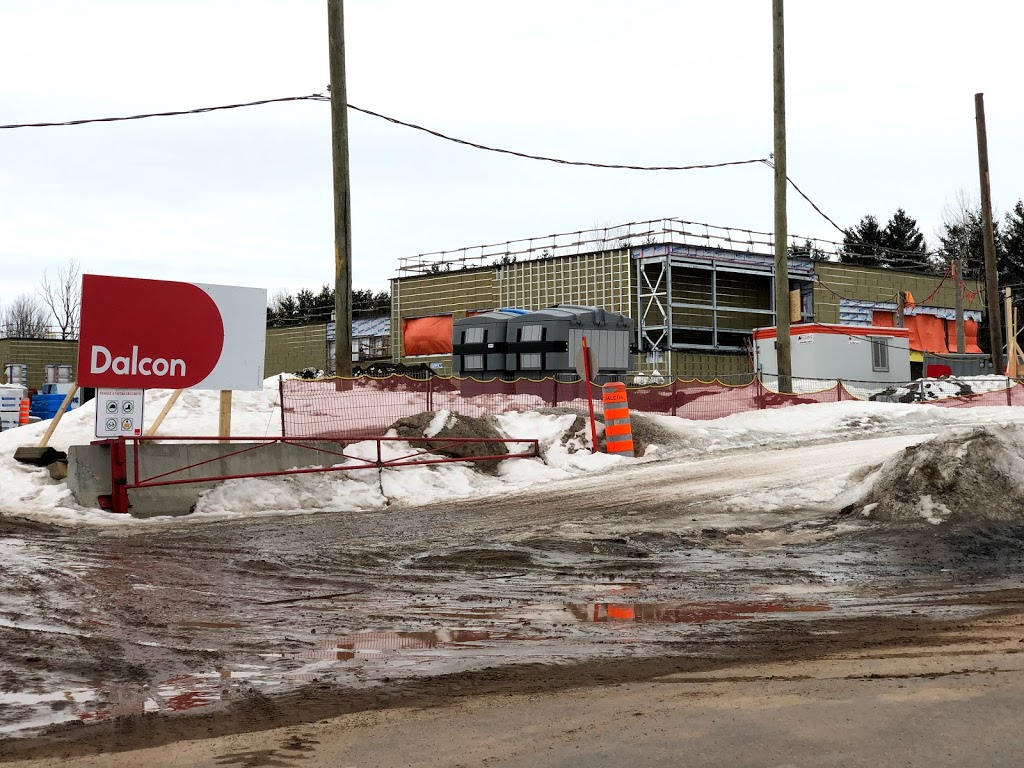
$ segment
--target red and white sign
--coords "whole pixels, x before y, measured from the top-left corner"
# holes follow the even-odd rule
[[[83,275],[80,337],[77,369],[79,386],[125,389],[162,388],[166,389],[257,390],[262,388],[265,347],[267,293],[260,289],[92,275]]]

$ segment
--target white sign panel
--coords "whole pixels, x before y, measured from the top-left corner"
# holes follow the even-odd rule
[[[136,437],[142,435],[144,389],[98,389],[96,397],[96,413],[95,436],[99,438]]]

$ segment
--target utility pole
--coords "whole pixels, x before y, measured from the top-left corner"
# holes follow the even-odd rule
[[[956,343],[956,350],[959,355],[965,353],[965,339],[964,316],[963,295],[962,288],[961,265],[960,259],[954,259],[952,263],[952,268],[954,281],[955,303]]]
[[[1002,327],[999,304],[997,267],[995,251],[987,141],[983,94],[975,93],[975,100],[980,180],[981,192],[981,205],[983,217],[984,253],[986,296],[991,353],[994,367],[993,372],[1001,375],[1005,369],[1002,348]]]
[[[895,326],[901,328],[905,326],[906,294],[904,291],[899,291],[897,295],[897,302],[895,318]]]
[[[792,375],[788,262],[787,181],[785,98],[784,35],[783,0],[772,0],[773,22],[774,139],[774,153],[775,290],[776,344],[780,392],[792,393]]]
[[[346,82],[343,10],[343,0],[328,0],[328,21],[332,138],[335,253],[335,376],[352,376],[351,330],[352,326],[351,297],[351,267],[352,257],[351,234],[351,215]]]

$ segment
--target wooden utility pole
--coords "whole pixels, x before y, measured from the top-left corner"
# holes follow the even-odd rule
[[[987,141],[983,94],[975,93],[975,100],[982,215],[983,219],[985,278],[990,347],[995,373],[1000,374],[1005,370],[1002,348],[1002,327],[999,304],[997,266],[994,239]]]
[[[351,214],[346,81],[343,10],[343,0],[328,0],[329,63],[331,100],[335,251],[335,376],[352,376],[351,330],[352,326],[351,297]]]
[[[897,299],[895,319],[895,326],[901,328],[905,326],[906,294],[904,291],[899,291],[897,295]]]
[[[956,349],[957,353],[962,354],[965,352],[965,337],[964,316],[963,295],[960,259],[954,259],[952,263],[952,275],[954,279],[955,305]]]
[[[785,96],[784,39],[783,0],[773,0],[773,72],[774,94],[774,192],[775,244],[775,304],[777,360],[780,392],[792,392],[792,373],[789,302],[787,196],[787,174]]]

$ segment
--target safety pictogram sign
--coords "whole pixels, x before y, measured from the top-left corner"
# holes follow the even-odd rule
[[[96,398],[97,402],[95,434],[97,438],[113,438],[125,436],[141,436],[143,424],[143,407],[144,389],[98,389]]]

